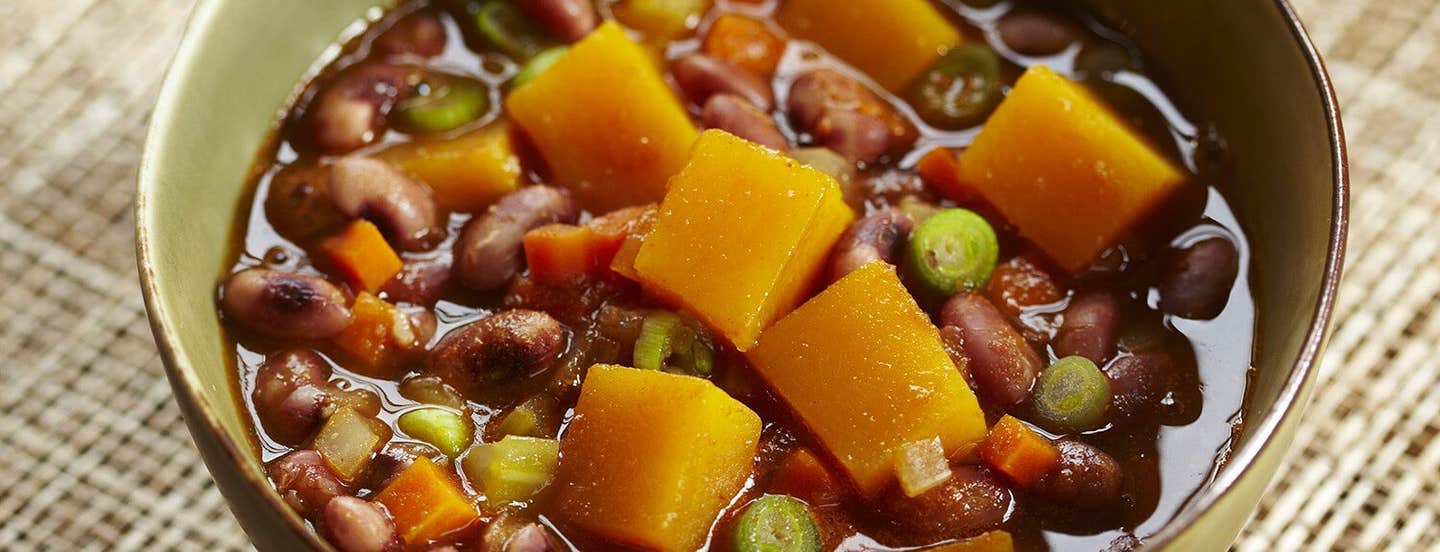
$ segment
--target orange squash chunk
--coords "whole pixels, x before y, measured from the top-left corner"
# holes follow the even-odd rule
[[[479,212],[502,196],[517,189],[521,185],[522,165],[513,145],[508,122],[502,122],[447,140],[412,142],[383,151],[379,157],[394,164],[430,186],[438,205],[446,209],[464,212]]]
[[[699,138],[689,163],[672,181],[672,188],[662,204],[654,226],[635,259],[635,272],[646,289],[694,312],[743,351],[751,347],[759,333],[802,301],[818,278],[831,247],[854,217],[833,179],[786,156],[718,130],[710,130]]]
[[[983,462],[1003,473],[1022,487],[1030,487],[1048,472],[1059,459],[1059,453],[1054,445],[1016,418],[1006,415],[998,421],[978,447],[978,454]]]
[[[1186,175],[1170,163],[1081,85],[1038,65],[1027,71],[988,120],[974,142],[960,157],[960,177],[993,204],[1023,236],[1032,241],[1062,268],[1072,272],[1082,272],[1108,245],[1186,182]]]
[[[711,383],[700,378],[598,364],[590,369],[582,386],[574,418],[562,438],[555,504],[559,517],[611,541],[645,549],[673,551],[699,549],[718,514],[735,497],[750,474],[762,424],[758,416]]]
[[[713,22],[703,42],[703,49],[705,53],[722,61],[766,77],[773,74],[787,46],[787,41],[774,33],[762,21],[746,16],[734,13],[723,13]]]
[[[998,530],[985,533],[978,536],[951,542],[930,548],[924,549],[924,552],[1014,552],[1014,545],[1012,536],[1008,532]]]
[[[939,332],[909,294],[890,265],[875,261],[850,273],[767,330],[747,356],[766,381],[815,436],[862,493],[873,496],[895,481],[895,455],[905,443],[939,437],[947,457],[985,435],[985,419],[973,394],[946,353]]]
[[[665,193],[667,180],[683,166],[698,133],[681,103],[663,79],[653,57],[628,38],[618,24],[609,21],[575,45],[549,69],[508,96],[506,105],[511,118],[526,131],[550,169],[555,182],[572,189],[585,207],[602,213],[621,207],[658,201]]]
[[[357,296],[352,309],[352,321],[335,339],[336,346],[359,364],[354,368],[361,368],[367,376],[399,376],[391,372],[399,368],[394,364],[421,345],[409,317],[397,307],[367,292],[362,292]]]
[[[389,245],[380,231],[373,223],[363,219],[354,221],[342,232],[326,240],[321,246],[331,261],[337,266],[349,281],[362,291],[375,292],[401,270],[403,262]]]
[[[775,17],[777,22],[795,37],[815,42],[831,53],[866,73],[884,88],[893,91],[901,91],[933,65],[940,55],[961,42],[960,32],[927,0],[784,0]]]
[[[420,456],[407,468],[395,477],[374,499],[389,511],[402,538],[412,548],[465,527],[479,520],[479,515],[473,503],[459,490],[449,474],[424,456]]]

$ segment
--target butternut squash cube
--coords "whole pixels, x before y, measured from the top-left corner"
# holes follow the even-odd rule
[[[939,437],[947,457],[986,436],[986,424],[977,400],[946,353],[938,331],[910,295],[890,265],[876,261],[853,271],[767,330],[747,356],[761,376],[800,419],[861,492],[872,497],[896,480],[895,456],[906,443]]]
[[[674,178],[651,231],[635,259],[635,272],[646,289],[694,312],[743,351],[751,348],[760,332],[801,302],[813,287],[831,247],[854,217],[833,179],[786,156],[716,129],[702,134],[686,167]]]
[[[899,92],[930,68],[943,53],[961,42],[961,33],[927,0],[784,0],[775,17],[777,22],[796,38],[813,41],[831,53],[869,75],[879,84],[890,91]]]
[[[959,160],[961,178],[994,205],[1018,230],[1067,271],[1080,272],[1135,223],[1183,185],[1187,177],[1082,86],[1042,66],[1032,67],[1021,77]]]
[[[447,140],[413,142],[394,147],[379,154],[380,158],[389,161],[430,186],[439,205],[445,209],[466,212],[480,212],[501,196],[517,189],[521,185],[522,167],[511,138],[509,123],[502,122]]]
[[[609,21],[576,44],[548,70],[510,94],[506,103],[511,119],[527,132],[549,167],[556,183],[571,188],[585,207],[600,213],[622,207],[659,201],[665,192],[668,179],[683,166],[697,133],[686,110],[663,79],[653,57],[629,39],[619,25]]]
[[[751,473],[762,423],[756,414],[705,379],[615,366],[597,365],[591,368],[582,386],[574,418],[562,438],[555,502],[559,517],[611,541],[645,549],[672,551],[700,549],[717,515],[736,496]]]

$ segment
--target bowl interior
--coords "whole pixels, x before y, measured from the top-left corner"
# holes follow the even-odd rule
[[[200,4],[162,90],[142,164],[137,219],[141,275],[152,323],[180,402],[203,455],[245,528],[262,549],[320,544],[281,503],[265,481],[241,410],[213,299],[249,171],[278,114],[319,58],[333,52],[338,29],[358,30],[357,22],[379,15],[376,0],[297,2],[290,0],[212,0]],[[1245,469],[1273,437],[1302,395],[1310,364],[1318,350],[1338,273],[1339,249],[1343,239],[1343,155],[1331,95],[1307,41],[1281,1],[1242,2],[1113,0],[1093,2],[1099,13],[1135,38],[1167,90],[1189,111],[1211,121],[1228,142],[1234,178],[1222,184],[1251,240],[1254,271],[1250,278],[1258,304],[1256,371],[1235,456],[1217,479],[1220,488],[1244,484],[1262,488],[1274,466],[1249,475]],[[1241,499],[1222,530],[1227,543],[1255,503]],[[1191,506],[1207,506],[1221,493],[1202,490]],[[1170,542],[1188,522],[1168,528],[1162,541]],[[1193,507],[1179,518],[1189,521],[1206,508]]]

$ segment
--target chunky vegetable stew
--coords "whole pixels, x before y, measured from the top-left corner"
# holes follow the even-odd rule
[[[1155,533],[1224,462],[1245,394],[1255,313],[1248,286],[1245,237],[1215,185],[1226,176],[1225,141],[1153,80],[1136,46],[1089,14],[1021,1],[815,0],[411,0],[375,18],[297,97],[257,168],[256,192],[237,231],[236,261],[217,288],[219,311],[237,348],[237,381],[272,483],[288,505],[340,551],[638,549],[790,552],[905,549],[961,551],[1134,549]]]

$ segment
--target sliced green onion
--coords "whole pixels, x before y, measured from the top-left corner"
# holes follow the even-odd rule
[[[501,52],[519,62],[523,62],[533,57],[551,45],[551,41],[542,28],[529,18],[509,1],[493,0],[482,5],[476,15],[476,23],[482,35]]]
[[[472,447],[461,462],[461,466],[469,480],[484,493],[488,502],[493,506],[501,506],[530,499],[553,480],[559,462],[559,442],[555,440],[509,435],[497,442],[481,444]]]
[[[936,292],[949,295],[975,290],[983,286],[994,270],[998,256],[998,240],[991,225],[982,217],[968,210],[958,208],[941,211],[919,224],[912,234],[908,245],[907,256],[911,272],[927,287]]]
[[[766,495],[755,500],[749,505],[736,522],[733,541],[736,552],[818,552],[821,548],[818,529],[805,504],[799,500],[788,496]]]
[[[647,370],[663,370],[666,361],[673,351],[673,338],[676,331],[683,323],[679,317],[673,313],[660,311],[647,316],[642,325],[640,334],[634,346],[634,362],[635,368]]]
[[[490,105],[489,91],[482,85],[461,81],[435,84],[431,86],[428,93],[408,98],[397,105],[396,110],[408,128],[424,133],[432,133],[449,131],[482,117],[489,111]]]
[[[1037,381],[1033,400],[1038,423],[1047,429],[1065,433],[1085,431],[1098,428],[1104,424],[1112,399],[1109,380],[1101,370],[1089,359],[1079,356],[1070,356],[1058,360],[1044,371]]]
[[[552,66],[569,51],[569,47],[561,46],[547,49],[536,55],[523,65],[512,81],[513,85],[517,87],[522,86],[533,80]]]
[[[935,65],[916,82],[911,91],[912,103],[921,118],[933,125],[943,128],[966,128],[982,122],[998,104],[1001,98],[1000,62],[998,57],[989,47],[979,43],[966,43],[953,48],[937,61]]]
[[[473,437],[473,430],[470,422],[465,416],[451,409],[440,407],[423,407],[405,412],[397,419],[397,424],[401,431],[414,438],[433,445],[450,457],[456,457],[468,447]]]

